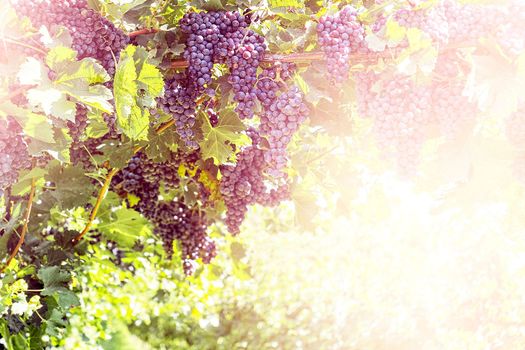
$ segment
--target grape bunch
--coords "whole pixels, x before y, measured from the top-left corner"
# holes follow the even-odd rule
[[[212,78],[211,71],[213,67],[213,59],[216,45],[219,40],[220,32],[216,19],[219,19],[212,13],[190,13],[183,17],[180,22],[181,28],[185,33],[189,35],[186,44],[186,49],[184,53],[184,58],[190,63],[187,72],[188,78],[195,86],[195,90],[202,91],[205,85],[210,83]]]
[[[79,141],[83,133],[87,126],[88,122],[88,111],[86,107],[80,104],[77,104],[76,107],[75,121],[67,121],[67,126],[69,130],[70,135],[74,141]]]
[[[508,10],[509,16],[503,17],[508,20],[501,24],[495,35],[497,42],[507,55],[514,59],[524,53],[525,49],[525,4],[521,1],[516,0],[509,3]]]
[[[296,86],[280,94],[264,111],[261,116],[260,133],[268,138],[269,148],[264,154],[265,160],[269,165],[266,171],[268,175],[278,178],[284,176],[282,170],[286,167],[288,158],[286,149],[292,137],[299,127],[305,120],[310,110],[303,101],[303,95]]]
[[[266,47],[264,38],[252,31],[247,29],[248,23],[247,18],[238,12],[219,12],[211,12],[191,13],[184,16],[181,20],[181,29],[188,34],[187,47],[184,55],[189,61],[188,75],[199,90],[211,82],[211,70],[214,63],[226,63],[230,71],[229,80],[233,87],[234,97],[238,104],[236,111],[242,119],[252,117],[256,98],[254,88],[257,76],[257,68],[264,55]]]
[[[503,8],[501,6],[482,4],[466,3],[464,4],[455,0],[444,0],[441,5],[448,23],[449,41],[455,43],[459,43],[471,41],[476,41],[480,38],[494,33],[497,29],[509,16],[505,15]]]
[[[362,72],[356,72],[353,76],[355,82],[355,86],[357,107],[358,112],[361,117],[370,117],[372,112],[370,105],[375,97],[372,91],[375,84],[379,81],[379,75],[373,72],[360,71]]]
[[[258,144],[261,139],[257,131],[253,129],[249,129],[248,134],[254,142],[251,146],[245,147],[237,156],[237,163],[233,165],[222,165],[220,169],[222,176],[220,184],[220,191],[226,206],[227,210],[225,222],[230,233],[235,234],[240,233],[240,227],[245,217],[249,205],[258,204],[269,206],[274,206],[284,200],[288,199],[290,195],[289,186],[288,182],[282,182],[272,189],[270,184],[268,184],[265,177],[265,172],[268,167],[265,157],[266,150],[259,148]]]
[[[28,147],[23,137],[20,125],[13,118],[9,117],[6,119],[0,119],[0,191],[11,185],[17,181],[20,170],[29,169],[31,168],[31,158],[28,152]]]
[[[197,148],[198,146],[194,138],[194,133],[192,129],[196,121],[196,101],[198,94],[191,82],[185,74],[176,74],[175,76],[165,81],[165,95],[158,99],[158,103],[161,109],[166,113],[172,116],[175,122],[177,132],[185,143],[188,148]]]
[[[393,16],[394,20],[404,27],[409,28],[416,28],[423,31],[431,38],[434,43],[447,44],[449,39],[448,22],[443,7],[434,6],[426,9],[400,8]]]
[[[434,76],[432,88],[432,107],[435,120],[442,133],[445,138],[454,139],[461,135],[461,132],[468,127],[472,126],[479,111],[475,103],[471,102],[468,97],[464,96],[463,92],[465,88],[465,77],[469,72],[470,68],[466,67],[462,58],[452,53],[450,54],[443,54],[438,57],[434,71]]]
[[[348,79],[350,67],[350,53],[364,50],[365,29],[362,23],[358,21],[357,14],[357,10],[351,6],[345,6],[343,9],[333,16],[328,15],[320,18],[317,30],[319,43],[326,56],[327,67],[332,83],[338,86]]]
[[[385,154],[390,154],[395,158],[402,174],[407,175],[414,175],[419,159],[420,148],[425,140],[427,129],[432,122],[432,89],[424,85],[419,85],[408,78],[400,76],[387,77],[377,83],[382,84],[380,93],[373,90],[362,89],[360,101],[367,100],[367,105],[362,107],[374,121],[374,130],[378,144]],[[364,79],[365,84],[371,85]],[[367,78],[374,78],[370,74]]]
[[[233,56],[228,59],[227,63],[230,69],[230,73],[229,80],[232,85],[234,93],[234,98],[238,103],[236,110],[241,119],[248,119],[253,117],[254,113],[255,103],[257,96],[255,86],[257,79],[257,69],[264,55],[266,46],[264,38],[249,29],[243,36],[242,41],[238,42],[238,47]]]
[[[38,40],[38,36],[31,36],[29,37],[16,39],[21,44],[16,44],[7,42],[3,42],[0,48],[0,62],[8,65],[10,58],[11,60],[14,56],[15,60],[20,54],[26,57],[32,57],[41,60],[45,57],[41,42]]]
[[[237,234],[241,231],[239,228],[245,217],[248,206],[257,203],[258,199],[262,198],[266,189],[263,172],[266,166],[264,158],[264,151],[254,146],[250,146],[243,149],[237,156],[237,163],[234,165],[225,165],[221,167],[221,171],[222,177],[220,185],[220,190],[227,208],[227,217],[225,222],[230,233]]]
[[[130,40],[128,36],[107,19],[97,12],[89,8],[86,0],[18,0],[15,4],[14,8],[20,16],[27,16],[35,27],[45,26],[49,28],[54,25],[59,25],[67,28],[72,38],[73,43],[72,48],[77,51],[79,59],[91,57],[99,61],[110,75],[115,74],[115,62],[118,58],[121,50],[129,44]]]
[[[263,108],[266,108],[272,104],[277,97],[280,90],[286,89],[286,82],[292,77],[296,69],[296,65],[293,63],[283,63],[264,68],[258,76],[256,87],[256,95]]]
[[[125,168],[115,176],[112,182],[113,189],[117,191],[122,190],[137,196],[140,200],[135,208],[153,223],[155,234],[162,239],[166,251],[169,255],[173,254],[173,243],[176,239],[180,243],[184,269],[187,274],[191,274],[196,265],[192,262],[200,258],[208,264],[215,255],[215,243],[207,236],[207,229],[211,222],[199,209],[198,205],[190,206],[186,204],[182,198],[176,198],[171,201],[162,200],[159,195],[161,185],[168,189],[175,189],[179,187],[180,179],[178,168],[181,163],[190,164],[194,163],[199,157],[197,153],[184,154],[180,153],[174,154],[167,161],[158,163],[151,160],[142,152],[132,157]],[[206,191],[201,191],[201,198],[204,202],[207,195]]]
[[[214,63],[226,63],[230,70],[229,80],[233,87],[234,98],[238,103],[236,110],[241,118],[251,118],[254,112],[256,96],[255,91],[257,68],[266,48],[263,38],[252,31],[247,29],[248,21],[246,17],[238,12],[217,11],[212,12],[188,13],[180,21],[181,30],[187,35],[186,45],[184,56],[190,65],[184,74],[178,74],[165,82],[165,95],[158,100],[160,107],[167,113],[173,116],[178,133],[189,148],[196,149],[198,146],[192,129],[195,124],[197,99],[209,89],[208,85],[212,82],[212,71]]]
[[[205,215],[200,212],[198,208],[194,208],[188,207],[180,198],[169,202],[163,201],[156,203],[154,211],[148,218],[155,224],[155,232],[163,241],[166,252],[170,255],[173,253],[173,243],[176,239],[180,244],[184,270],[188,275],[193,273],[194,264],[189,263],[201,258],[204,263],[209,263],[216,254],[216,250],[215,243],[207,236],[207,230],[209,223]]]

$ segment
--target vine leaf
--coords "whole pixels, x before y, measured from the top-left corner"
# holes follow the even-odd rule
[[[104,2],[102,3],[108,15],[116,19],[121,20],[126,13],[130,10],[136,7],[144,4],[148,0],[117,0],[110,2]]]
[[[64,311],[71,307],[80,305],[79,300],[75,293],[68,289],[68,285],[71,280],[71,274],[57,266],[48,266],[40,269],[37,274],[38,278],[43,282],[44,286],[42,293],[42,295],[55,297],[57,303]]]
[[[70,208],[84,205],[91,197],[93,189],[93,185],[88,177],[84,175],[85,172],[83,168],[75,166],[71,166],[63,168],[58,165],[49,170],[49,174],[46,180],[53,182],[58,190],[49,191],[62,208]]]
[[[151,159],[155,161],[162,161],[166,160],[169,155],[173,152],[177,151],[180,140],[177,133],[172,132],[168,132],[158,133],[154,130],[150,130],[148,146],[145,150],[146,155]]]
[[[47,174],[47,170],[40,168],[36,167],[28,171],[21,172],[17,183],[13,185],[12,189],[12,193],[16,195],[24,195],[30,192],[31,185],[33,178],[38,179],[38,184],[43,184],[43,177]]]
[[[228,109],[220,114],[219,123],[216,127],[212,127],[208,118],[201,118],[204,119],[202,124],[203,140],[200,144],[202,152],[203,158],[204,159],[212,158],[216,165],[225,163],[234,153],[233,145],[240,146],[251,143],[249,139],[246,135],[239,133],[245,129],[245,126],[232,109]]]
[[[8,115],[14,117],[20,124],[23,127],[25,135],[36,140],[48,143],[55,143],[52,126],[44,115],[36,114],[15,105],[9,101],[2,101],[0,104],[0,115],[6,116]]]
[[[303,1],[291,0],[270,0],[269,3],[271,8],[282,7],[287,7],[302,8],[304,7],[304,3]]]
[[[191,5],[197,8],[201,8],[204,10],[210,11],[214,11],[225,10],[225,8],[221,0],[195,0],[191,2]]]
[[[114,87],[115,103],[118,123],[123,133],[133,140],[147,140],[150,122],[149,119],[150,114],[148,108],[152,107],[154,99],[162,94],[163,88],[163,80],[160,71],[154,66],[147,62],[147,53],[144,49],[140,49],[130,44],[121,54],[117,68],[114,81]]]
[[[465,93],[472,101],[476,101],[480,109],[491,114],[503,117],[517,110],[519,102],[525,88],[525,72],[521,69],[518,64],[511,62],[505,57],[495,52],[488,55],[472,55],[472,71],[468,78]]]
[[[118,245],[122,247],[131,248],[139,238],[144,236],[150,233],[149,222],[137,212],[134,210],[122,207],[113,212],[107,210],[104,220],[105,224],[99,225],[98,228],[103,235],[108,239],[117,242]]]
[[[397,60],[398,62],[398,70],[405,75],[416,75],[420,73],[427,76],[433,72],[437,60],[438,50],[432,46],[432,42],[426,33],[425,33],[419,29],[413,28],[407,29],[407,38],[409,43],[409,47],[403,51]]]
[[[107,134],[109,132],[109,128],[107,124],[104,120],[103,116],[97,113],[88,112],[88,118],[89,122],[86,128],[85,132],[87,137],[95,139],[100,138]]]
[[[61,119],[74,121],[76,110],[76,101],[106,113],[111,113],[113,109],[110,102],[112,98],[111,91],[101,84],[109,80],[109,75],[94,59],[86,58],[76,61],[76,52],[71,49],[61,46],[51,49],[46,58],[46,63],[56,75],[56,79],[50,79],[47,68],[42,63],[31,57],[22,65],[17,77],[21,84],[37,86],[28,90],[27,95],[28,101],[32,106],[41,108],[46,115],[52,115]]]

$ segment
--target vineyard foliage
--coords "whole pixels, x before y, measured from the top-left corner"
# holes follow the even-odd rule
[[[0,96],[0,316],[1,343],[6,349],[81,348],[64,340],[71,324],[81,325],[83,317],[100,318],[99,329],[85,329],[82,337],[102,339],[93,346],[125,349],[132,345],[114,345],[102,331],[112,320],[87,310],[90,290],[114,288],[128,279],[130,289],[156,282],[156,296],[173,289],[181,289],[174,314],[188,314],[180,304],[195,302],[184,298],[197,298],[185,280],[200,281],[233,275],[242,280],[246,273],[234,236],[242,232],[247,213],[254,206],[274,208],[284,202],[293,203],[297,224],[309,231],[322,211],[313,184],[323,183],[319,190],[337,192],[337,213],[348,215],[347,201],[359,196],[358,161],[366,163],[371,159],[394,170],[402,179],[414,179],[435,168],[423,166],[425,155],[432,154],[447,165],[437,171],[445,181],[472,176],[472,164],[456,149],[471,150],[489,133],[497,133],[496,141],[482,143],[482,150],[511,150],[515,179],[524,180],[523,157],[525,110],[525,4],[518,0],[500,2],[443,0],[431,1],[352,1],[248,0],[180,1],[158,0],[11,0],[0,3]],[[139,311],[129,307],[113,328],[125,335]],[[472,159],[481,183],[490,183],[491,172],[484,168],[481,150]],[[335,152],[343,155],[338,164],[328,169],[319,160]]]

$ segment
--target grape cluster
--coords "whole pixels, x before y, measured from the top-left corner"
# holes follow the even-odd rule
[[[358,112],[362,117],[370,117],[372,112],[370,105],[375,97],[375,95],[372,91],[375,84],[378,82],[379,78],[378,74],[371,72],[366,72],[356,72],[353,77],[355,81],[356,100],[357,104]]]
[[[431,8],[417,10],[410,8],[403,8],[397,11],[393,16],[394,20],[404,27],[409,28],[417,28],[429,35],[429,36],[435,43],[444,44],[448,43],[449,37],[448,22],[443,7],[429,7]]]
[[[320,18],[317,30],[319,43],[326,56],[327,67],[332,83],[337,85],[342,83],[348,79],[350,66],[350,53],[364,50],[365,29],[362,23],[358,21],[357,14],[357,10],[351,6],[345,6],[341,11],[332,16],[325,16]]]
[[[514,0],[516,1],[511,1],[508,7],[508,12],[510,15],[503,17],[506,19],[505,23],[502,23],[495,35],[497,41],[500,46],[510,58],[515,58],[524,53],[525,49],[525,5],[522,1]]]
[[[54,25],[60,25],[66,27],[69,31],[73,41],[72,48],[78,52],[78,58],[91,57],[99,61],[110,75],[115,74],[115,61],[118,59],[120,51],[128,45],[130,41],[128,36],[114,25],[113,23],[101,15],[88,7],[86,0],[18,0],[14,7],[18,14],[22,16],[27,16],[35,27],[39,27],[43,25],[49,28]]]
[[[284,200],[289,198],[290,194],[288,185],[285,181],[276,188],[270,188],[265,182],[265,178],[264,173],[268,166],[268,164],[265,159],[265,150],[258,147],[257,143],[261,140],[254,129],[250,129],[249,136],[255,141],[254,145],[244,148],[237,156],[237,163],[234,165],[225,165],[221,166],[221,170],[222,178],[220,184],[220,191],[227,208],[227,216],[225,222],[230,233],[237,234],[240,232],[240,227],[245,217],[249,205],[258,204],[269,206],[274,206]]]
[[[192,274],[194,265],[188,262],[201,258],[204,263],[209,263],[216,254],[216,250],[215,243],[207,236],[207,228],[209,223],[205,216],[196,207],[192,208],[187,206],[182,200],[177,199],[169,202],[164,201],[156,203],[155,209],[153,213],[149,218],[155,224],[155,233],[162,238],[165,249],[170,256],[173,252],[173,242],[176,240],[180,242],[182,251],[183,265],[186,274]]]
[[[238,12],[217,11],[186,14],[180,21],[181,30],[187,35],[186,46],[184,56],[190,65],[185,74],[178,74],[165,82],[165,95],[158,100],[160,107],[167,113],[173,116],[178,133],[189,148],[196,149],[198,145],[194,139],[194,133],[192,129],[195,124],[197,99],[209,89],[208,85],[212,82],[212,71],[214,63],[226,63],[230,70],[229,80],[232,85],[235,99],[238,103],[236,110],[241,118],[251,118],[254,112],[256,96],[255,91],[257,68],[266,48],[263,38],[247,28],[248,24],[248,18]]]
[[[448,23],[449,38],[450,42],[458,43],[468,41],[476,41],[481,37],[486,36],[494,32],[496,28],[510,16],[504,15],[503,10],[501,6],[493,6],[485,4],[474,4],[464,3],[454,0],[444,0],[440,6],[443,7],[444,14]]]
[[[204,13],[200,14],[192,13],[183,17],[180,22],[181,28],[185,33],[189,35],[185,45],[187,45],[184,55],[189,64],[187,72],[189,80],[196,85],[195,90],[202,91],[205,85],[210,83],[212,79],[211,71],[213,66],[214,49],[220,37],[220,32],[217,21],[219,16],[215,16],[215,13]]]
[[[4,189],[17,181],[20,170],[29,169],[31,168],[31,158],[29,155],[27,145],[22,135],[22,130],[19,124],[12,118],[8,117],[7,119],[0,119],[0,190]]]
[[[309,110],[303,100],[303,95],[295,86],[280,94],[264,111],[261,116],[260,133],[268,138],[269,148],[264,154],[265,160],[269,165],[266,171],[268,175],[278,178],[284,176],[282,169],[286,167],[288,159],[286,149],[292,137],[299,127],[305,120],[308,114]]]
[[[475,122],[475,118],[479,112],[475,103],[471,102],[463,93],[465,86],[465,75],[468,71],[461,58],[451,53],[452,54],[444,54],[439,56],[434,70],[434,79],[432,87],[432,105],[434,118],[443,135],[449,139],[454,139],[461,135],[461,131],[470,126]]]
[[[406,175],[412,175],[415,171],[418,163],[420,147],[425,139],[425,133],[432,120],[432,96],[430,87],[417,84],[408,78],[397,76],[381,82],[383,85],[379,93],[369,90],[368,97],[361,98],[369,101],[365,107],[369,115],[374,121],[374,129],[379,146],[387,154],[393,155],[396,159],[402,173]]]
[[[79,141],[83,133],[87,126],[88,122],[88,111],[86,107],[77,103],[76,108],[75,121],[68,121],[67,126],[69,130],[70,135],[74,141]]]
[[[253,127],[248,128],[246,134],[252,139],[252,145],[241,150],[237,157],[237,163],[233,165],[223,165],[221,169],[222,177],[220,185],[220,191],[227,208],[225,223],[232,234],[238,234],[249,205],[258,204],[269,206],[274,206],[290,197],[289,184],[282,180],[284,174],[282,170],[286,166],[288,158],[286,148],[292,136],[306,117],[308,110],[303,101],[303,96],[296,87],[289,89],[286,83],[292,76],[296,68],[294,64],[285,63],[263,69],[256,80],[255,93],[263,108],[260,124],[257,129]],[[262,147],[263,136],[267,140],[267,147]]]
[[[18,38],[17,40],[20,44],[16,44],[7,42],[3,42],[0,48],[0,62],[7,64],[12,57],[16,57],[21,54],[26,57],[31,57],[42,60],[44,56],[42,45],[39,41],[37,35],[24,38]]]
[[[238,43],[238,47],[234,55],[228,59],[227,63],[230,69],[230,73],[229,80],[232,85],[234,93],[234,98],[238,103],[236,110],[241,119],[252,118],[254,113],[255,103],[257,97],[255,87],[257,80],[257,69],[266,49],[264,38],[249,29],[243,36],[242,41]]]
[[[183,154],[173,154],[169,160],[159,163],[152,161],[143,152],[132,157],[128,164],[113,180],[112,184],[114,189],[118,191],[119,189],[141,198],[135,208],[155,225],[154,232],[162,239],[166,252],[171,255],[173,251],[173,243],[176,239],[181,245],[184,270],[187,274],[191,274],[195,266],[192,262],[200,257],[204,263],[209,263],[215,255],[215,243],[207,236],[207,229],[211,222],[199,209],[197,205],[189,206],[180,198],[176,198],[172,201],[161,200],[159,196],[161,184],[166,188],[176,189],[180,183],[178,168],[182,161],[187,164],[194,163],[199,157],[197,153]],[[202,190],[201,196],[205,199],[207,194]]]
[[[181,21],[181,29],[189,34],[185,55],[189,60],[189,73],[196,72],[193,78],[199,88],[211,81],[211,69],[214,63],[226,63],[230,71],[229,81],[232,85],[234,93],[234,98],[238,103],[236,110],[242,119],[252,117],[256,98],[254,89],[257,77],[257,69],[266,49],[265,39],[248,28],[248,19],[238,12],[203,12],[187,14]]]
[[[194,133],[192,129],[196,121],[196,99],[198,95],[197,90],[191,86],[191,80],[184,74],[177,74],[165,82],[165,92],[163,97],[159,98],[158,102],[163,111],[173,117],[177,132],[185,142],[186,146],[190,148],[197,148],[198,146],[194,139]]]
[[[296,69],[296,65],[293,63],[283,63],[264,68],[258,76],[256,87],[256,95],[263,108],[267,108],[274,102],[278,95],[278,92],[286,88],[285,82],[289,80],[293,75]]]
[[[234,165],[225,165],[221,167],[222,179],[221,178],[220,190],[227,208],[227,217],[225,221],[230,233],[237,234],[240,232],[239,228],[244,219],[248,206],[257,203],[258,199],[263,198],[266,187],[264,181],[263,172],[266,166],[264,158],[264,151],[255,146],[251,146],[244,149],[237,157],[237,163]]]

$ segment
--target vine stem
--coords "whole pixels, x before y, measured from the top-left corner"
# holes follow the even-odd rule
[[[261,63],[275,63],[280,62],[284,63],[288,62],[301,63],[308,63],[314,61],[321,61],[325,59],[324,53],[317,51],[310,52],[299,53],[285,54],[266,54]],[[176,59],[171,62],[171,68],[184,68],[188,67],[188,62],[184,59]],[[369,61],[370,59],[366,60]]]
[[[32,178],[31,187],[26,209],[25,211],[23,220],[24,222],[20,236],[16,246],[15,246],[4,266],[0,269],[0,273],[4,272],[5,270],[16,256],[25,240],[25,237],[28,229],[29,219],[32,209],[33,202],[36,190],[36,178]]]
[[[149,34],[153,34],[158,32],[160,30],[152,28],[151,29],[145,28],[143,29],[142,29],[128,33],[128,35],[130,38],[134,38],[141,35]]]
[[[84,228],[72,241],[73,245],[76,245],[90,229],[95,219],[99,209],[111,183],[111,181],[114,176],[119,170],[118,168],[114,168],[110,170],[105,179],[105,181],[99,193],[95,204],[91,212],[89,219]]]

